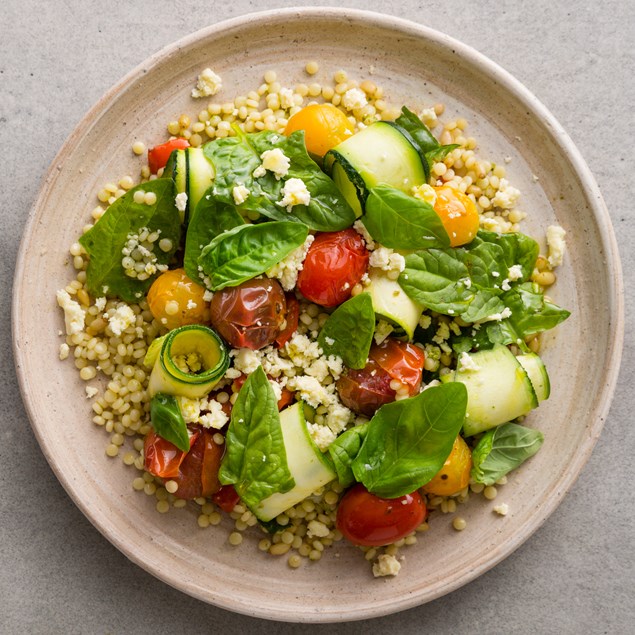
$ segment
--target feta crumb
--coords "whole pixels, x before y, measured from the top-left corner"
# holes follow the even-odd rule
[[[120,304],[114,312],[109,315],[108,319],[110,327],[114,335],[117,336],[121,335],[127,328],[136,322],[136,316],[131,307],[125,304]]]
[[[369,263],[370,267],[378,268],[384,271],[402,272],[405,268],[405,257],[389,248],[383,247],[379,247],[372,252],[370,256]]]
[[[221,77],[214,72],[211,68],[206,68],[199,74],[196,86],[191,92],[191,96],[194,98],[200,98],[212,96],[219,92],[222,87],[222,82]]]
[[[70,353],[70,347],[65,343],[61,343],[59,349],[59,359],[63,361],[64,360],[68,358]]]
[[[252,175],[254,178],[258,178],[263,177],[266,173],[266,169],[262,166],[264,165],[260,165],[253,171]]]
[[[204,428],[222,429],[229,420],[229,418],[223,410],[222,406],[217,400],[210,400],[206,405],[209,411],[198,418],[198,421]]]
[[[518,264],[511,266],[508,270],[507,276],[510,281],[516,281],[522,278],[523,274],[521,265]]]
[[[307,205],[310,203],[311,197],[310,193],[302,179],[296,178],[290,178],[285,183],[281,191],[283,198],[276,204],[282,207],[286,207],[287,211],[291,212],[293,207],[297,205]]]
[[[183,396],[178,396],[177,401],[182,415],[184,419],[185,423],[193,423],[197,422],[200,414],[201,407],[198,399],[193,399]]]
[[[185,212],[187,206],[188,196],[186,192],[182,192],[177,194],[175,198],[175,206],[179,212]]]
[[[97,388],[90,386],[86,386],[85,389],[86,397],[87,399],[91,399],[93,397],[98,394],[99,390]]]
[[[325,337],[324,340],[328,346],[334,346],[332,345],[336,342],[335,341],[333,338],[329,337]]]
[[[316,520],[311,520],[307,526],[307,534],[309,538],[318,537],[326,537],[330,534],[330,529],[326,525],[320,521]]]
[[[354,110],[362,108],[368,104],[365,92],[358,88],[351,88],[344,93],[341,102],[345,109],[350,110]]]
[[[425,125],[431,128],[435,126],[438,120],[438,118],[434,108],[427,108],[422,110],[419,114],[419,118],[422,120]]]
[[[281,88],[279,92],[280,108],[284,110],[292,108],[295,104],[295,98],[294,93],[291,89],[287,88]]]
[[[232,194],[234,201],[236,205],[240,205],[245,202],[248,198],[250,194],[250,191],[244,184],[240,183],[238,185],[234,186],[232,190]]]
[[[331,443],[335,440],[336,436],[330,429],[328,426],[308,423],[307,426],[311,437],[314,442],[321,451],[325,451]]]
[[[419,325],[422,329],[426,329],[430,327],[432,320],[430,316],[426,314],[422,314],[419,319],[418,323]]]
[[[562,264],[566,246],[564,238],[567,232],[560,226],[550,225],[546,231],[547,244],[549,252],[547,260],[552,268],[559,266]]]
[[[247,375],[254,373],[261,364],[259,356],[255,351],[247,348],[240,348],[230,350],[230,356],[234,357],[234,368]]]
[[[273,172],[277,180],[287,175],[290,167],[290,161],[280,148],[274,148],[274,149],[264,151],[260,157],[262,162],[261,167],[265,170]]]
[[[401,564],[394,556],[387,554],[383,554],[378,557],[376,562],[373,565],[372,570],[374,577],[390,576],[396,576],[399,572],[401,568]]]
[[[510,282],[508,278],[506,278],[502,281],[500,289],[501,288],[504,291],[508,291],[511,289]]]
[[[503,209],[510,209],[515,206],[520,196],[520,191],[516,188],[510,185],[507,179],[503,178],[499,180],[499,188],[491,201],[493,206]]]
[[[432,206],[434,206],[437,200],[437,196],[436,192],[433,187],[428,184],[424,184],[412,187],[411,192],[412,196],[426,202]]]
[[[388,336],[393,332],[394,328],[390,323],[384,320],[379,319],[376,326],[374,334],[374,339],[376,344],[378,345],[385,341]]]
[[[512,315],[512,311],[509,307],[505,307],[502,312],[493,314],[488,316],[480,322],[495,321],[501,321],[504,319],[508,318]]]
[[[459,359],[460,369],[463,371],[476,371],[480,370],[480,367],[467,352],[463,352]]]
[[[211,302],[211,301],[213,297],[213,293],[211,290],[207,290],[204,292],[203,299],[206,302]]]
[[[493,508],[493,511],[498,514],[502,516],[506,516],[509,511],[509,505],[505,503],[501,503]]]
[[[56,295],[58,304],[64,310],[66,332],[69,336],[80,332],[84,329],[86,312],[77,301],[73,300],[66,290],[62,289],[57,291]]]
[[[100,297],[95,300],[95,305],[101,313],[104,309],[106,305],[107,301],[105,297]]]
[[[320,405],[330,401],[330,395],[323,385],[314,377],[303,375],[290,378],[288,385],[299,393],[301,398],[309,405],[316,408]]]
[[[282,386],[274,379],[269,379],[268,381],[272,388],[276,401],[280,400],[282,396]]]
[[[356,220],[353,225],[353,229],[359,234],[361,235],[364,240],[366,246],[369,251],[375,249],[375,243],[362,221],[363,220]]]

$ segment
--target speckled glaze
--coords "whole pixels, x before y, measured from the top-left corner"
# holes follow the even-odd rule
[[[54,160],[27,224],[15,276],[13,316],[15,358],[23,396],[41,449],[66,490],[94,525],[132,560],[167,583],[207,602],[249,615],[288,621],[323,622],[360,619],[387,614],[427,602],[467,583],[506,557],[534,532],[559,503],[585,463],[601,431],[617,377],[623,334],[622,274],[609,218],[593,177],[567,135],[535,97],[500,68],[471,49],[437,32],[391,17],[357,11],[313,8],[275,11],[242,17],[205,29],[168,47],[131,72],[87,114]],[[95,192],[106,182],[139,170],[140,163],[129,150],[135,139],[163,139],[165,123],[185,111],[195,115],[202,108],[188,96],[199,72],[209,65],[224,78],[221,102],[259,85],[264,70],[275,69],[283,86],[307,80],[302,68],[308,59],[320,62],[317,81],[329,82],[334,71],[343,68],[360,80],[369,77],[384,88],[393,105],[426,106],[442,100],[449,116],[465,116],[484,156],[496,162],[511,156],[507,177],[523,192],[523,209],[529,213],[524,230],[542,240],[545,226],[556,223],[567,228],[568,253],[549,296],[573,312],[570,319],[545,337],[543,356],[552,378],[552,397],[528,418],[547,437],[541,452],[511,476],[498,498],[508,504],[511,512],[504,519],[492,513],[492,503],[474,499],[460,509],[468,529],[455,533],[447,516],[437,517],[415,547],[406,549],[401,573],[395,579],[374,579],[360,551],[341,542],[326,552],[321,562],[290,570],[284,558],[276,559],[257,551],[258,532],[249,533],[238,550],[226,543],[230,523],[204,532],[198,529],[193,508],[157,514],[154,499],[131,490],[132,470],[105,456],[106,435],[91,423],[91,409],[72,361],[58,362],[63,317],[55,302],[55,292],[75,277],[66,252],[95,206]]]

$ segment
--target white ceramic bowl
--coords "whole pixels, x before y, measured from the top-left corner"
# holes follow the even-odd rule
[[[423,603],[464,585],[503,559],[528,538],[557,506],[586,461],[601,430],[617,376],[622,340],[622,293],[619,261],[609,218],[594,180],[566,133],[528,90],[482,55],[445,35],[400,19],[358,11],[312,8],[274,11],[247,16],[204,29],[168,47],[130,73],[85,116],[53,162],[27,224],[16,272],[13,311],[15,356],[23,396],[41,449],[68,493],[96,527],[129,558],[169,584],[212,604],[253,616],[303,622],[351,620],[383,615]],[[340,67],[359,79],[369,78],[384,87],[393,105],[425,106],[442,100],[449,116],[465,116],[484,156],[499,161],[509,156],[508,178],[522,190],[526,232],[540,238],[548,224],[559,223],[567,229],[568,252],[551,295],[573,313],[570,319],[545,337],[544,358],[552,376],[553,394],[529,419],[545,433],[546,442],[537,456],[512,475],[502,497],[512,511],[503,519],[492,514],[491,503],[474,499],[461,509],[469,528],[460,534],[451,529],[448,516],[437,518],[416,546],[407,550],[401,573],[394,579],[374,579],[359,550],[339,542],[321,561],[295,570],[256,549],[256,532],[238,550],[227,543],[229,523],[214,530],[200,531],[193,510],[176,510],[164,515],[156,513],[154,499],[131,490],[132,469],[105,456],[106,433],[92,425],[90,406],[71,360],[61,364],[57,357],[63,319],[54,294],[74,277],[66,254],[95,204],[95,192],[107,181],[140,168],[130,149],[133,140],[163,140],[166,123],[185,110],[195,115],[201,107],[188,96],[199,72],[209,65],[222,76],[227,100],[259,84],[265,70],[275,68],[284,86],[307,80],[303,64],[311,59],[321,64],[316,80],[327,83]]]

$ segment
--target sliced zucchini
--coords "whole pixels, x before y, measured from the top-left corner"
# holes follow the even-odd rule
[[[523,355],[517,356],[517,360],[523,367],[527,373],[535,390],[538,401],[538,403],[548,398],[550,394],[550,382],[546,367],[540,357],[534,353],[528,353]]]
[[[381,183],[387,184],[409,193],[412,187],[426,182],[425,172],[420,155],[412,144],[401,132],[399,128],[387,122],[375,122],[341,143],[327,153],[324,160],[325,168],[358,216],[362,215],[369,189]]]
[[[528,374],[520,363],[507,347],[498,345],[491,349],[469,354],[471,364],[463,366],[460,361],[454,376],[454,381],[460,381],[466,385],[468,392],[468,404],[463,430],[464,436],[471,436],[510,421],[526,414],[538,405],[538,398]]]
[[[203,150],[199,147],[190,147],[186,149],[187,155],[187,184],[188,202],[185,223],[187,224],[190,215],[196,208],[196,206],[203,196],[206,190],[210,187],[214,180],[215,172],[213,164],[205,157]]]
[[[253,510],[258,519],[262,521],[270,521],[294,505],[298,503],[326,484],[336,478],[336,474],[329,457],[321,452],[310,437],[304,414],[304,407],[302,402],[298,402],[280,412],[280,421],[287,459],[288,468],[295,482],[295,486],[289,491],[283,494],[279,493],[273,494],[259,503],[257,508]]]
[[[229,355],[220,337],[210,328],[200,325],[188,325],[170,331],[165,338],[159,355],[154,364],[149,382],[148,391],[150,398],[158,393],[182,396],[194,399],[207,395],[213,387],[223,376],[229,365]],[[177,364],[177,358],[185,358],[193,354],[201,367],[199,372],[185,372]]]
[[[424,307],[417,303],[406,294],[396,280],[389,279],[385,273],[377,269],[370,269],[369,274],[370,284],[364,289],[370,294],[376,316],[389,322],[396,326],[395,337],[404,337],[411,341]]]

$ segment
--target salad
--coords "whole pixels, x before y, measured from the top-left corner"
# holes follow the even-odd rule
[[[523,425],[523,418],[550,394],[549,376],[539,354],[540,335],[570,315],[544,295],[564,254],[564,229],[547,228],[548,255],[540,255],[538,242],[520,231],[519,191],[507,182],[504,167],[479,159],[462,119],[447,122],[438,137],[432,133],[445,109],[440,104],[420,111],[389,107],[380,88],[367,79],[360,84],[338,71],[333,88],[315,83],[285,89],[270,70],[259,89],[228,103],[210,102],[193,124],[188,114],[167,125],[171,138],[150,148],[138,184],[128,175],[100,190],[93,220],[70,250],[77,278],[56,294],[67,324],[59,358],[72,356],[84,382],[106,376],[104,386],[86,385],[96,423],[111,435],[105,453],[139,470],[132,487],[156,498],[159,513],[195,501],[200,528],[219,524],[226,515],[235,523],[228,542],[238,546],[247,530],[260,532],[259,549],[286,557],[291,568],[320,559],[325,548],[343,539],[361,547],[376,576],[394,575],[400,570],[399,548],[416,543],[432,511],[452,514],[456,531],[466,527],[456,508],[474,493],[493,500],[509,472],[539,451],[544,436],[538,429]],[[191,97],[209,98],[222,89],[220,76],[206,68]],[[146,147],[137,141],[132,151],[144,157]],[[501,516],[509,511],[504,503],[494,508]],[[318,72],[313,62],[305,72]]]

